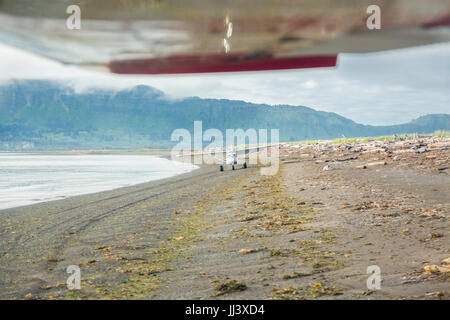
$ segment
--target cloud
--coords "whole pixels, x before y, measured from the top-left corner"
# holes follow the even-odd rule
[[[306,81],[301,83],[300,86],[303,88],[307,89],[311,89],[317,87],[318,83],[316,81],[312,80],[308,80]]]
[[[363,124],[394,124],[406,122],[425,114],[436,113],[450,113],[450,71],[450,43],[367,54],[340,54],[338,67],[329,69],[288,70],[264,72],[208,74],[185,75],[121,76],[86,70],[71,66],[67,66],[12,48],[0,45],[0,81],[15,78],[52,79],[67,80],[79,91],[94,87],[124,88],[140,84],[149,85],[163,91],[171,98],[181,98],[191,96],[197,96],[205,98],[223,98],[250,101],[254,103],[304,105],[320,110],[334,112]]]

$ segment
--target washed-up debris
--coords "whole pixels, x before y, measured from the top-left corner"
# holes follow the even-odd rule
[[[397,167],[401,167],[405,166],[422,170],[431,170],[445,173],[449,165],[450,137],[446,134],[438,134],[429,136],[420,135],[396,136],[382,138],[372,138],[344,139],[281,145],[280,156],[284,159],[283,163],[292,163],[302,161],[313,161],[318,164],[324,164],[321,170],[326,171],[334,168],[333,163],[357,161],[356,160],[367,162],[359,165],[355,168],[364,169],[369,167],[393,163]]]
[[[308,276],[309,276],[313,273],[302,273],[294,272],[290,274],[286,274],[282,276],[282,279],[285,280],[298,278]]]
[[[247,289],[247,285],[245,283],[239,282],[235,280],[228,280],[228,281],[218,284],[216,287],[217,292],[211,296],[219,296],[224,294],[233,292],[238,291],[243,291]]]
[[[275,299],[291,300],[293,299],[297,300],[300,299],[317,298],[323,296],[334,296],[342,294],[342,289],[333,286],[329,286],[325,285],[320,282],[315,282],[305,287],[301,287],[297,288],[294,287],[276,288],[273,289]]]
[[[443,264],[441,265],[428,265],[424,266],[424,273],[446,273],[450,272],[450,256],[449,258],[443,259],[441,263]]]
[[[425,266],[424,267],[424,272],[427,273],[445,273],[450,272],[450,265],[441,266],[437,265],[427,265]]]
[[[51,285],[43,285],[39,287],[40,289],[44,290],[48,290],[54,287]]]
[[[367,201],[369,202],[364,202],[359,204],[355,206],[354,211],[362,211],[371,209],[375,208],[379,208],[383,207],[385,208],[387,207],[386,203],[385,205],[382,205],[376,202],[372,201]]]
[[[357,166],[356,168],[359,169],[365,169],[369,167],[384,165],[388,164],[385,162],[387,161],[377,161],[379,162],[374,162],[368,163],[364,165]]]
[[[387,164],[386,161],[377,161],[379,162],[375,162],[367,163],[366,166],[369,167],[382,165],[386,165]]]
[[[445,214],[442,213],[437,211],[438,210],[426,210],[420,214],[424,217],[439,218],[445,218]]]
[[[259,251],[256,249],[240,249],[239,252],[240,253],[248,254],[249,253],[253,253]]]
[[[419,153],[423,153],[428,151],[426,147],[421,147],[417,149],[416,152]]]
[[[357,157],[348,157],[350,158],[336,159],[334,160],[340,162],[349,161],[356,160],[359,158]]]

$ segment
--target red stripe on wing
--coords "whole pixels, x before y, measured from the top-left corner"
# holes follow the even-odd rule
[[[337,55],[323,55],[307,56],[285,57],[274,57],[266,53],[250,55],[233,54],[196,55],[184,56],[174,56],[162,58],[124,60],[112,61],[109,65],[111,72],[119,74],[172,74],[195,73],[228,72],[255,71],[275,70],[309,68],[330,67],[336,66],[337,60]]]

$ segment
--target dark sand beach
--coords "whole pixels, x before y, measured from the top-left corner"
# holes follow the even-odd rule
[[[261,176],[258,168],[219,172],[217,166],[204,166],[190,173],[167,179],[115,190],[30,206],[0,211],[0,299],[332,299],[448,299],[449,280],[444,268],[449,262],[448,219],[450,178],[447,169],[439,170],[428,164],[430,154],[445,160],[439,164],[441,169],[448,164],[448,150],[414,155],[413,164],[406,155],[395,161],[391,155],[378,153],[330,162],[330,170],[323,170],[328,155],[293,152],[287,147],[281,150],[282,163],[277,176]],[[81,270],[81,290],[68,291],[66,284],[68,265],[78,265]],[[367,266],[380,266],[382,281],[380,290],[367,290]],[[373,159],[386,161],[386,165],[355,169]],[[433,265],[443,269],[433,269]]]

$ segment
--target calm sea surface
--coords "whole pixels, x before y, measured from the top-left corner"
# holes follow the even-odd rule
[[[72,196],[103,191],[169,177],[191,171],[198,168],[192,164],[173,161],[154,156],[140,155],[53,155],[14,153],[0,153],[0,210],[19,206],[60,199]]]

